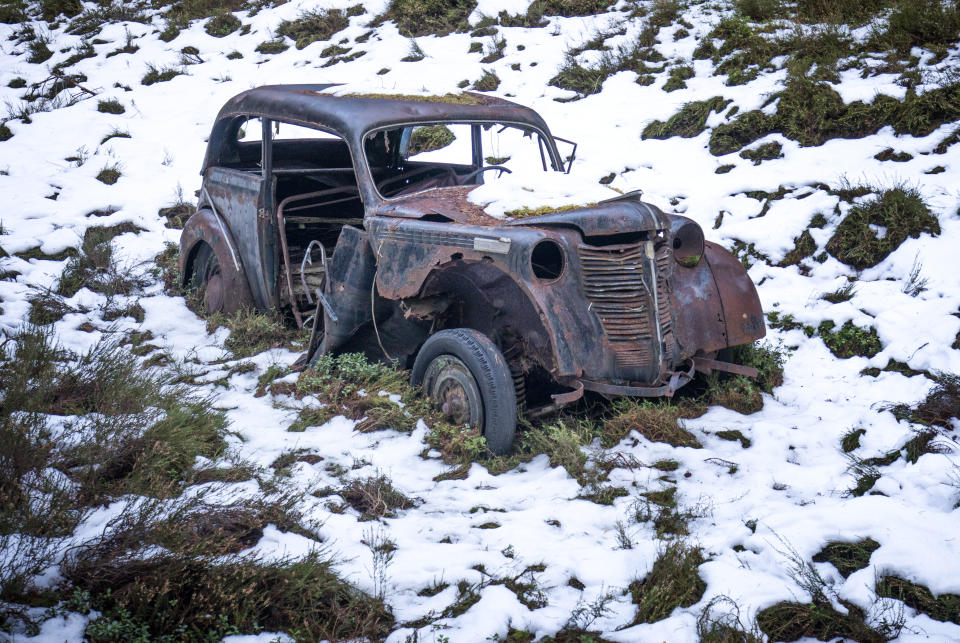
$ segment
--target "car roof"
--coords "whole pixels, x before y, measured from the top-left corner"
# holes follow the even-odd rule
[[[398,123],[440,121],[453,119],[469,121],[482,120],[525,123],[549,133],[547,125],[537,113],[529,108],[497,97],[471,92],[433,96],[382,94],[352,94],[336,95],[327,91],[338,84],[290,84],[262,86],[240,93],[229,100],[218,113],[217,121],[241,115],[257,116],[330,129],[346,138],[359,139],[365,132]]]

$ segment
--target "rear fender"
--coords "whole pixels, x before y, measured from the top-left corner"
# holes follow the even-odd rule
[[[193,263],[199,243],[203,242],[211,246],[218,260],[226,291],[229,295],[225,312],[230,313],[243,308],[251,308],[255,306],[246,274],[238,250],[228,230],[210,209],[201,209],[188,219],[181,236],[178,264],[181,277],[181,287],[188,288],[193,270]]]

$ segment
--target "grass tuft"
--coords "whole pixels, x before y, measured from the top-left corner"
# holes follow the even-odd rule
[[[113,226],[92,226],[85,232],[79,254],[69,260],[60,278],[57,293],[65,297],[71,297],[83,287],[110,297],[118,295],[130,295],[146,286],[147,282],[140,276],[136,275],[132,267],[121,267],[113,256],[112,239],[122,234],[140,232],[140,228],[128,222],[124,222]]]
[[[706,402],[710,404],[718,404],[744,414],[750,414],[761,410],[763,406],[763,393],[771,394],[774,388],[783,384],[783,366],[786,356],[784,349],[769,342],[755,342],[727,349],[726,359],[732,362],[757,368],[760,374],[755,378],[715,371],[706,377],[707,390],[704,396]]]
[[[414,507],[415,503],[392,485],[392,481],[383,472],[369,477],[353,479],[342,488],[338,493],[348,505],[360,513],[360,520],[363,521],[395,516],[397,510],[408,509]]]
[[[263,313],[253,310],[243,309],[230,316],[219,314],[210,317],[207,321],[208,333],[220,326],[224,326],[231,332],[223,345],[238,359],[252,356],[272,348],[280,348],[297,349],[305,338],[302,331],[290,329],[277,313]]]
[[[752,161],[754,165],[760,165],[762,161],[783,158],[782,146],[779,142],[773,141],[759,146],[755,148],[741,151],[739,155],[742,158]]]
[[[125,108],[122,103],[116,99],[109,99],[107,100],[102,100],[98,101],[97,111],[102,113],[117,114],[122,114],[125,112]]]
[[[481,91],[485,92],[490,91],[495,91],[499,86],[500,80],[496,73],[486,68],[480,78],[473,83],[473,89],[477,91]]]
[[[231,13],[224,13],[210,18],[204,25],[205,32],[213,37],[222,38],[240,29],[242,25],[241,20]]]
[[[960,376],[947,373],[935,373],[933,377],[935,384],[924,400],[915,406],[897,405],[890,408],[897,419],[928,426],[937,426],[949,429],[951,425],[951,420],[960,417]]]
[[[711,113],[716,112],[720,114],[731,101],[717,95],[707,100],[687,103],[675,114],[665,122],[654,120],[645,127],[641,135],[642,139],[664,139],[676,136],[691,138],[703,132],[706,127],[706,122]]]
[[[142,77],[141,81],[142,85],[148,86],[156,83],[169,81],[177,76],[185,73],[182,69],[178,69],[173,67],[157,67],[148,63],[148,69],[146,74]]]
[[[836,324],[831,320],[825,320],[818,325],[817,332],[829,350],[838,358],[845,359],[855,356],[872,357],[881,351],[883,347],[874,327],[865,329],[857,326],[848,320],[839,329],[835,330]]]
[[[602,442],[604,446],[612,446],[634,429],[650,441],[667,443],[673,446],[700,448],[701,444],[692,433],[683,427],[679,420],[683,418],[697,417],[705,411],[704,407],[698,404],[684,401],[679,404],[663,401],[639,400],[625,397],[616,400],[612,406],[613,415],[604,422]]]
[[[259,44],[255,49],[259,54],[272,55],[281,53],[289,49],[289,45],[285,42],[283,38],[279,38],[271,41],[265,41]]]
[[[827,641],[838,637],[863,643],[882,643],[892,638],[866,624],[863,610],[848,602],[843,602],[849,613],[844,614],[835,609],[828,601],[805,603],[788,602],[784,601],[762,610],[756,616],[757,625],[770,640],[779,641],[792,641],[806,637]]]
[[[952,594],[943,594],[936,596],[926,587],[895,576],[887,575],[879,579],[876,584],[876,592],[878,596],[896,599],[902,601],[908,606],[925,614],[936,621],[949,622],[960,624],[960,595]]]
[[[870,538],[853,542],[830,542],[819,552],[812,557],[813,562],[830,562],[845,579],[855,572],[868,566],[871,554],[879,548],[880,544]]]
[[[289,37],[294,41],[297,49],[303,49],[312,43],[318,41],[327,41],[335,34],[349,26],[348,14],[342,9],[323,9],[312,11],[306,11],[302,13],[293,21],[282,21],[276,31],[278,37]]]
[[[383,603],[346,584],[333,571],[333,561],[314,550],[302,558],[267,562],[250,556],[221,556],[225,544],[242,543],[243,535],[219,530],[201,544],[145,550],[141,542],[157,539],[163,529],[151,524],[145,525],[132,521],[114,526],[100,541],[73,553],[63,573],[77,588],[91,596],[91,606],[104,614],[90,625],[86,636],[92,640],[132,640],[127,636],[134,635],[140,640],[218,640],[226,635],[244,632],[256,633],[264,629],[286,632],[304,640],[382,639],[389,631],[394,619]],[[191,520],[179,516],[180,528],[191,529]]]
[[[890,16],[885,30],[874,34],[871,45],[883,48],[893,48],[900,52],[907,52],[913,47],[922,47],[949,46],[955,43],[960,33],[960,6],[944,0],[912,0],[905,2],[900,2],[895,10]]]
[[[379,23],[389,19],[395,22],[401,35],[408,37],[418,37],[428,35],[446,35],[454,31],[470,31],[467,19],[477,6],[476,0],[391,0],[385,13],[378,18]]]
[[[917,188],[898,186],[881,191],[875,199],[853,206],[841,222],[826,246],[826,250],[840,261],[858,269],[864,269],[878,264],[901,245],[908,237],[917,239],[923,232],[936,236],[941,232],[939,223]]]
[[[633,603],[637,605],[637,611],[633,624],[652,623],[668,618],[676,607],[688,607],[698,602],[702,597],[706,589],[706,584],[699,575],[698,567],[705,562],[701,548],[678,540],[663,546],[651,570],[642,581],[634,581],[629,587]]]

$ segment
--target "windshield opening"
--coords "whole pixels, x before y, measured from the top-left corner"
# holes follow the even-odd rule
[[[378,191],[385,198],[397,197],[431,188],[491,183],[512,173],[543,172],[554,169],[549,144],[538,131],[526,126],[498,123],[441,122],[398,126],[370,132],[364,140],[364,152]]]

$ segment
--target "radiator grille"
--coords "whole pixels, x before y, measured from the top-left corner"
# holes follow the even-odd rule
[[[650,363],[651,356],[649,345],[654,332],[651,327],[649,309],[650,299],[642,280],[644,256],[643,244],[598,247],[581,244],[579,248],[582,271],[583,289],[593,311],[598,315],[605,332],[613,344],[619,366],[642,366]]]
[[[671,356],[674,352],[676,344],[673,326],[669,279],[674,265],[673,256],[665,243],[657,252],[655,257],[657,269],[657,297],[659,313],[659,319],[666,356]]]

